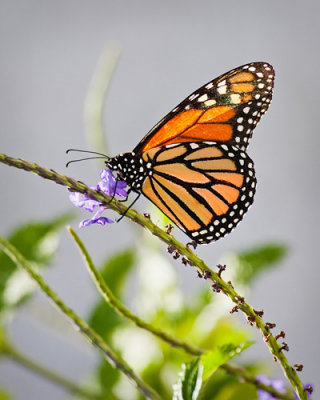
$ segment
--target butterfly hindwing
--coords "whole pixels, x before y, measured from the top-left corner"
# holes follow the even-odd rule
[[[152,173],[145,180],[142,186],[142,192],[148,198],[166,215],[191,238],[199,243],[205,243],[219,239],[229,232],[236,226],[252,203],[255,191],[256,182],[253,163],[246,153],[234,145],[211,142],[198,143],[191,142],[187,143],[161,146],[145,152],[142,156],[144,160],[152,163]]]
[[[234,69],[211,81],[190,95],[158,123],[142,140],[135,149],[135,153],[143,152],[155,147],[176,143],[202,141],[210,141],[232,143],[242,150],[246,149],[253,130],[268,108],[271,101],[274,81],[274,70],[270,64],[262,62],[254,62]]]

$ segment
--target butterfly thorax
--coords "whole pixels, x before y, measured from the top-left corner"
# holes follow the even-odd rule
[[[151,173],[151,169],[152,165],[150,162],[145,162],[141,157],[137,157],[134,152],[129,152],[127,153],[122,153],[112,158],[106,163],[107,167],[114,171],[118,173],[119,179],[125,181],[132,190],[136,192],[141,192],[141,187],[146,177]]]

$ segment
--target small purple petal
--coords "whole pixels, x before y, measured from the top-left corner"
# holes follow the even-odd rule
[[[93,200],[84,195],[77,192],[71,192],[69,196],[70,201],[77,207],[82,208],[90,212],[93,212],[96,206],[99,206],[99,202],[95,200]]]
[[[114,223],[114,221],[108,218],[104,217],[98,217],[100,218],[92,219],[86,219],[80,222],[79,226],[80,228],[89,226],[94,224],[98,224],[103,226],[107,223],[110,224]]]
[[[128,197],[128,194],[126,190],[122,189],[117,187],[116,190],[116,195],[120,196],[121,197]]]
[[[111,196],[115,194],[121,197],[127,197],[127,192],[123,189],[127,186],[126,182],[122,181],[116,179],[113,174],[112,171],[105,168],[100,171],[100,176],[102,180],[98,183],[97,188],[101,190]]]
[[[100,202],[91,199],[85,195],[77,192],[71,192],[69,196],[70,201],[76,206],[90,212],[94,212],[97,206],[97,210],[94,216],[90,219],[82,220],[78,227],[84,227],[89,226],[93,224],[105,225],[106,223],[110,224],[115,222],[114,221],[106,217],[101,216],[107,207],[102,206]],[[128,195],[124,189],[127,185],[126,182],[118,180],[115,178],[111,170],[105,168],[100,171],[100,176],[102,180],[99,182],[96,188],[90,186],[90,188],[102,191],[110,196],[114,196],[114,192],[119,196],[123,197],[127,197]]]
[[[92,224],[93,223],[92,221],[94,220],[90,219],[84,219],[86,220],[82,220],[79,224],[79,226],[80,228],[88,226]]]
[[[106,217],[101,217],[96,219],[95,218],[94,223],[96,223],[101,225],[105,225],[106,223],[111,224],[113,224],[115,221]]]

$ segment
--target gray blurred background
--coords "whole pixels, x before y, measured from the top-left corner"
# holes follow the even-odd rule
[[[265,275],[255,284],[248,300],[256,309],[265,309],[265,317],[286,331],[290,361],[304,363],[303,381],[319,386],[318,371],[320,352],[318,344],[320,323],[318,309],[319,295],[319,144],[319,73],[320,7],[317,1],[194,1],[48,1],[2,1],[0,5],[0,88],[1,152],[33,161],[91,184],[97,182],[97,166],[93,161],[65,170],[65,150],[70,147],[86,148],[83,117],[84,101],[92,74],[103,50],[116,44],[121,48],[121,56],[105,104],[105,124],[111,155],[131,150],[152,126],[185,97],[200,86],[229,69],[251,61],[268,61],[275,67],[276,75],[274,98],[269,111],[256,129],[248,152],[255,162],[258,184],[254,205],[234,232],[219,242],[198,248],[197,253],[211,265],[216,264],[221,255],[234,250],[248,248],[270,240],[285,242],[290,246],[290,253],[281,267]],[[11,324],[12,340],[30,355],[75,380],[85,379],[97,362],[97,353],[71,329],[62,335],[68,325],[39,293],[32,302],[21,310]],[[1,165],[1,235],[5,234],[22,221],[53,217],[72,208],[65,190],[29,174]],[[69,236],[65,233],[54,267],[46,271],[45,277],[63,299],[85,318],[97,295]],[[67,392],[8,361],[0,361],[0,383],[19,399],[67,399]],[[97,261],[134,240],[135,231],[127,220],[110,228],[93,227],[81,231],[81,236]],[[191,270],[183,269],[177,262],[181,282],[190,290],[200,284]],[[264,359],[271,359],[265,346],[259,343],[254,351]],[[147,204],[142,199],[136,207],[144,212]],[[316,391],[313,399],[320,398]]]

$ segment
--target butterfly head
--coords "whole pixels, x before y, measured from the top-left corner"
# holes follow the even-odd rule
[[[126,153],[121,153],[107,161],[106,162],[107,167],[116,172],[117,172],[119,178],[127,183],[128,186],[134,191],[140,191],[142,185],[144,180],[148,174],[148,169],[145,163],[141,158],[136,156],[134,152],[130,152]]]

